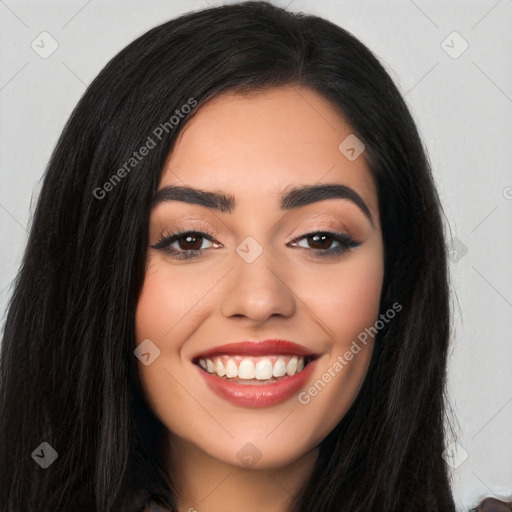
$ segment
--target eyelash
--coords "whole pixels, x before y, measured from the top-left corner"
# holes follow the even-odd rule
[[[172,233],[164,234],[158,242],[151,246],[153,249],[164,250],[173,258],[179,260],[188,260],[200,256],[204,250],[185,250],[177,251],[170,248],[171,244],[187,235],[192,235],[207,239],[214,243],[213,235],[215,234],[207,230],[206,232],[192,231],[181,231]],[[345,253],[348,249],[358,247],[362,243],[343,233],[338,233],[326,231],[316,231],[307,234],[295,239],[289,243],[295,243],[303,239],[316,235],[326,235],[341,245],[333,249],[308,249],[318,258],[338,257]]]

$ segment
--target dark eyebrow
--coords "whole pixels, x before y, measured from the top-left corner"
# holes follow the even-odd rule
[[[308,185],[293,188],[283,193],[280,200],[280,208],[286,210],[303,206],[329,199],[346,199],[358,206],[370,222],[372,226],[374,225],[373,218],[367,205],[358,193],[350,187],[340,184],[322,184],[320,185]]]
[[[318,185],[306,185],[293,188],[284,192],[280,198],[280,209],[288,210],[329,199],[346,199],[358,206],[373,226],[373,218],[368,207],[359,194],[349,187],[341,184],[322,184]],[[236,205],[235,197],[220,192],[206,191],[185,186],[172,185],[161,188],[155,195],[152,202],[152,208],[165,201],[180,201],[201,206],[222,212],[232,213]]]

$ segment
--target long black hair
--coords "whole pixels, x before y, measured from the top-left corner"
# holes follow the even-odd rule
[[[320,453],[312,476],[294,505],[293,512],[454,511],[447,466],[443,457],[446,413],[445,378],[451,326],[444,219],[427,155],[409,110],[390,77],[371,51],[347,31],[319,17],[290,12],[263,2],[246,2],[189,13],[151,29],[116,55],[93,81],[70,116],[47,167],[27,245],[8,308],[0,360],[0,506],[2,511],[139,511],[147,494],[158,493],[174,505],[173,476],[166,473],[162,449],[166,430],[150,410],[142,394],[136,368],[134,326],[135,310],[144,275],[150,206],[168,156],[180,131],[204,102],[227,91],[251,92],[286,85],[307,86],[332,102],[366,146],[364,155],[377,188],[385,254],[385,268],[381,314],[397,301],[403,310],[377,335],[368,374],[352,407],[320,446]],[[47,442],[59,455],[45,470],[36,461],[34,450],[48,450]],[[142,158],[138,149],[148,144],[149,135],[156,145]]]

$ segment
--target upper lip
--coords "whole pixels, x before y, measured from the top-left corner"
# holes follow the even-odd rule
[[[211,357],[230,354],[235,355],[260,356],[267,355],[297,355],[305,357],[315,357],[319,355],[304,346],[294,342],[278,339],[269,339],[260,341],[242,341],[230,343],[218,346],[203,352],[196,354],[193,358],[194,361],[200,358]]]

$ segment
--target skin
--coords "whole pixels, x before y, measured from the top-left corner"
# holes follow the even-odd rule
[[[329,100],[304,87],[288,86],[245,95],[230,93],[214,98],[188,119],[165,166],[159,188],[173,184],[223,192],[235,197],[236,207],[231,214],[179,201],[165,201],[151,211],[147,270],[136,313],[136,342],[149,338],[161,353],[148,367],[138,362],[139,374],[149,404],[168,429],[168,466],[178,487],[179,511],[209,512],[232,510],[283,512],[311,474],[320,443],[347,412],[363,382],[373,348],[372,339],[306,404],[299,403],[296,394],[280,404],[262,408],[239,407],[217,396],[206,385],[191,357],[222,344],[243,340],[285,339],[296,342],[320,354],[314,373],[303,390],[322,377],[349,348],[359,333],[378,319],[384,269],[384,257],[376,188],[363,155],[350,162],[337,147],[353,131]],[[357,205],[346,199],[329,199],[286,211],[279,209],[279,195],[293,186],[334,182],[352,187],[372,211],[373,226]],[[150,248],[164,235],[180,230],[204,232],[212,228],[215,246],[205,237],[193,246],[203,249],[202,255],[188,260],[176,260],[163,249]],[[324,231],[348,233],[362,244],[334,257],[315,256],[312,250],[322,248],[307,239],[307,235]],[[249,235],[264,249],[261,255],[249,265],[234,249]],[[255,466],[247,467],[236,454],[248,441],[262,454]],[[183,252],[189,247],[183,242],[174,242],[171,248]]]

